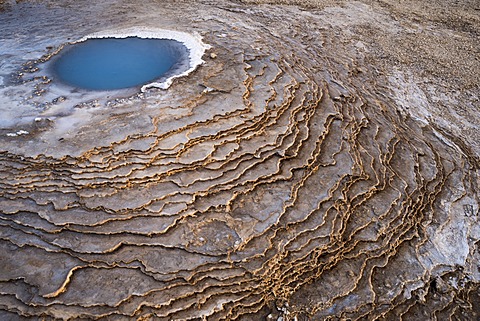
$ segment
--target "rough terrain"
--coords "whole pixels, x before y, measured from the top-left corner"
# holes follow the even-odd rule
[[[60,1],[2,2],[0,14],[0,217],[0,320],[198,320],[478,320],[480,316],[480,229],[479,222],[480,110],[480,7],[477,1],[190,1]],[[204,57],[205,63],[189,76],[176,80],[168,90],[153,89],[123,97],[92,98],[73,91],[67,94],[42,74],[40,60],[47,60],[62,44],[101,30],[130,28],[138,25],[198,33],[211,48]]]

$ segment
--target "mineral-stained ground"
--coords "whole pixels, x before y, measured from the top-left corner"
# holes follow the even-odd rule
[[[480,320],[479,182],[480,150],[480,4],[477,0],[279,1],[142,1],[31,0],[0,3],[0,320],[197,320]],[[189,76],[176,80],[168,90],[154,89],[121,97],[90,97],[74,91],[67,93],[42,71],[42,65],[61,45],[91,33],[141,26],[197,33],[212,47],[204,54],[205,63]]]

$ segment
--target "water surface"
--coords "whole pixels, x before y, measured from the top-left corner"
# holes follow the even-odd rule
[[[185,46],[178,41],[165,39],[146,39],[134,37],[127,38],[109,38],[89,39],[83,42],[71,44],[64,48],[52,65],[54,77],[64,83],[74,87],[92,90],[109,90],[127,88],[146,84],[170,74],[174,66],[182,62],[187,56]]]

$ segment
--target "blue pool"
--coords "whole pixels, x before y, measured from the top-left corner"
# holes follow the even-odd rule
[[[67,45],[53,62],[52,66],[54,78],[68,85],[79,88],[91,90],[113,90],[139,86],[170,75],[177,65],[184,63],[188,56],[187,49],[181,42],[165,39],[146,39],[134,37],[127,38],[109,38],[89,39],[83,42]]]

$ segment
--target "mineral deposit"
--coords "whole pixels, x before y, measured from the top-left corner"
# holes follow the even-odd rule
[[[480,320],[479,182],[480,132],[479,82],[480,66],[480,18],[478,1],[313,1],[246,1],[134,1],[2,1],[0,17],[0,320]],[[205,44],[202,64],[185,77],[176,78],[168,89],[148,88],[105,94],[83,92],[57,84],[42,68],[65,44],[98,32],[129,30],[133,28],[155,28],[188,34]]]

